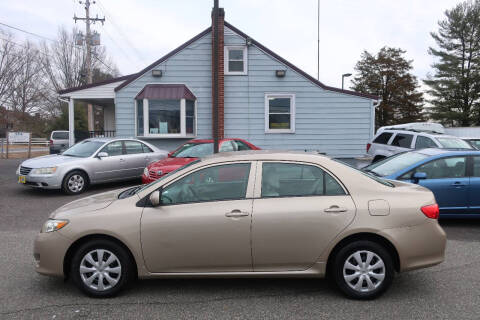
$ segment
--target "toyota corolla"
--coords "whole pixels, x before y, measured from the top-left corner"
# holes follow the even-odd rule
[[[34,255],[37,271],[42,274],[71,278],[82,291],[94,297],[113,296],[135,278],[198,277],[331,277],[345,296],[360,299],[374,299],[390,286],[395,273],[436,265],[444,260],[446,237],[437,220],[439,211],[432,192],[418,185],[386,180],[372,176],[320,155],[308,153],[247,151],[211,156],[192,162],[148,185],[95,195],[69,203],[52,213],[35,240]]]

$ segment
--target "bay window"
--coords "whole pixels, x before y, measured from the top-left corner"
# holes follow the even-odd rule
[[[149,137],[173,138],[178,137],[194,137],[196,134],[196,97],[183,85],[166,85],[158,84],[156,85],[148,85],[139,93],[135,99],[136,121],[136,136]]]

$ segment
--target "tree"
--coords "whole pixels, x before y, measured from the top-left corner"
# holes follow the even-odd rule
[[[11,34],[0,30],[0,105],[6,107],[9,102],[9,99],[12,93],[12,84],[22,63],[22,58]]]
[[[429,52],[436,60],[433,64],[434,74],[428,76],[424,82],[431,88],[426,92],[433,98],[429,101],[432,105],[430,114],[432,118],[440,121],[445,124],[467,126],[480,124],[480,107],[479,103],[480,95],[480,1],[466,1],[445,12],[445,19],[438,22],[439,30],[430,34],[435,41],[438,48],[429,47]]]
[[[376,107],[375,120],[377,128],[381,126],[410,122],[422,121],[424,117],[423,112],[423,94],[417,90],[419,87],[417,79],[411,72],[413,68],[412,62],[403,57],[405,51],[398,48],[383,47],[375,56],[365,50],[361,56],[355,67],[356,75],[352,83],[352,89],[359,92],[376,95],[381,98],[381,103]]]

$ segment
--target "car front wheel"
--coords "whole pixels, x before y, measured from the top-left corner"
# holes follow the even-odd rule
[[[79,194],[86,190],[88,186],[88,179],[85,173],[80,171],[73,171],[69,173],[64,177],[62,185],[62,189],[65,193],[73,195],[75,194]]]
[[[100,298],[114,296],[127,285],[133,277],[133,271],[131,259],[125,249],[121,246],[113,242],[106,240],[95,240],[82,245],[76,252],[72,260],[71,269],[70,273],[75,284],[78,288],[90,296]]]
[[[377,297],[387,290],[393,281],[394,273],[394,269],[391,255],[384,247],[375,242],[363,240],[350,243],[339,250],[334,259],[333,274],[335,282],[338,288],[348,297],[356,299],[372,299]]]

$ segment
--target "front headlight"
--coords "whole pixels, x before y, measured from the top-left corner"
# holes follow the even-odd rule
[[[68,224],[70,222],[67,220],[58,220],[50,219],[45,222],[41,230],[41,233],[46,233],[56,231],[62,228]]]
[[[55,173],[57,169],[57,167],[48,167],[46,168],[36,168],[31,171],[31,174],[36,175],[46,175]]]
[[[147,177],[149,177],[149,172],[147,166],[145,169],[144,167],[144,171],[143,174]]]

